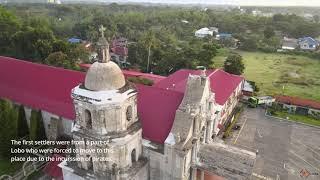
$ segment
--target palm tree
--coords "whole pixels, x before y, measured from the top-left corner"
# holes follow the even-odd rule
[[[144,44],[147,48],[148,49],[147,64],[147,70],[145,71],[149,72],[150,66],[150,62],[151,50],[151,46],[152,48],[155,44],[155,40],[156,42],[155,36],[153,31],[150,30],[142,36],[145,36],[142,39],[142,40]]]

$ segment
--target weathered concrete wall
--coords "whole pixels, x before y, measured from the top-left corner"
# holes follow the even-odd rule
[[[124,102],[114,102],[114,104],[111,100],[109,104],[100,104],[99,105],[86,102],[82,102],[78,100],[74,100],[75,105],[76,117],[77,124],[83,127],[86,127],[88,112],[90,112],[92,124],[92,130],[101,134],[106,134],[110,132],[117,132],[124,131],[133,124],[138,121],[137,106],[136,101],[137,103],[136,95],[129,96],[123,95]],[[132,117],[128,118],[128,113]],[[129,107],[131,109],[129,113],[128,112]]]
[[[197,167],[200,169],[211,172],[216,175],[224,177],[229,180],[245,180],[250,179],[255,161],[256,157],[255,153],[234,147],[219,143],[213,143],[211,144],[202,144],[199,151],[198,156],[199,160],[197,163]]]

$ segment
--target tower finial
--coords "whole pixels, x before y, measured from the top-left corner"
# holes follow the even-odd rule
[[[101,34],[101,36],[98,41],[97,44],[98,61],[102,63],[106,63],[110,61],[109,46],[109,45],[105,37],[104,36],[104,32],[106,29],[102,24],[99,29],[99,31]]]
[[[100,34],[101,32],[101,37],[104,37],[104,32],[106,29],[102,24],[99,29]]]

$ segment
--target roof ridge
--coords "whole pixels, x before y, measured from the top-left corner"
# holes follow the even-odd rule
[[[218,68],[217,68],[207,76],[209,77],[209,78],[220,69]]]

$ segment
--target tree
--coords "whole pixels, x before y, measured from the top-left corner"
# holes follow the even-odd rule
[[[154,45],[156,40],[155,41],[155,36],[153,32],[150,29],[147,33],[146,32],[142,38],[142,41],[145,45],[147,49],[148,53],[147,60],[147,65],[146,72],[149,72],[150,70],[150,63],[151,49]]]
[[[275,36],[275,32],[273,28],[270,26],[269,26],[265,28],[264,33],[264,37],[268,39],[274,36]]]
[[[71,47],[70,43],[66,42],[68,41],[60,40],[55,40],[52,45],[52,52],[58,52],[60,51],[66,54],[70,52]]]
[[[18,31],[20,28],[20,23],[17,18],[17,17],[13,15],[13,14],[1,7],[0,8],[0,25],[1,29],[0,34],[0,54],[2,55],[11,54],[10,43],[12,41],[12,37],[14,33]]]
[[[17,131],[18,134],[17,134],[19,138],[25,137],[25,136],[29,134],[28,126],[25,114],[24,106],[20,104],[18,114]]]
[[[31,112],[30,123],[30,139],[33,140],[45,140],[46,138],[46,136],[43,121],[41,111],[32,110]]]
[[[245,67],[242,61],[242,56],[236,53],[231,53],[227,58],[224,63],[224,70],[229,73],[237,75],[241,75],[243,72],[245,68]]]
[[[218,49],[216,45],[212,43],[206,43],[202,45],[202,49],[198,52],[199,63],[198,65],[204,66],[208,68],[211,67],[212,67],[213,63],[212,59],[216,56],[217,52],[217,48]]]
[[[17,122],[18,114],[16,110],[13,106],[12,103],[7,100],[0,100],[0,125],[1,123],[0,130],[0,156],[7,159],[10,154],[11,142],[12,139],[16,139],[17,135]]]
[[[45,60],[45,63],[52,66],[67,68],[71,68],[72,66],[72,65],[69,60],[67,55],[60,51],[59,52],[55,52],[50,54]]]
[[[258,46],[258,40],[257,38],[253,36],[248,36],[250,37],[246,37],[241,40],[241,42],[240,49],[248,51],[253,51],[257,50]]]
[[[34,28],[28,26],[24,29],[16,33],[13,37],[12,46],[14,51],[14,55],[18,58],[37,60],[42,62],[52,51],[52,45],[55,40],[55,38],[51,30]]]
[[[69,49],[71,50],[67,53],[69,59],[73,65],[77,63],[78,62],[86,63],[90,63],[89,60],[89,52],[85,47],[85,46],[81,44],[78,44],[73,47]]]

